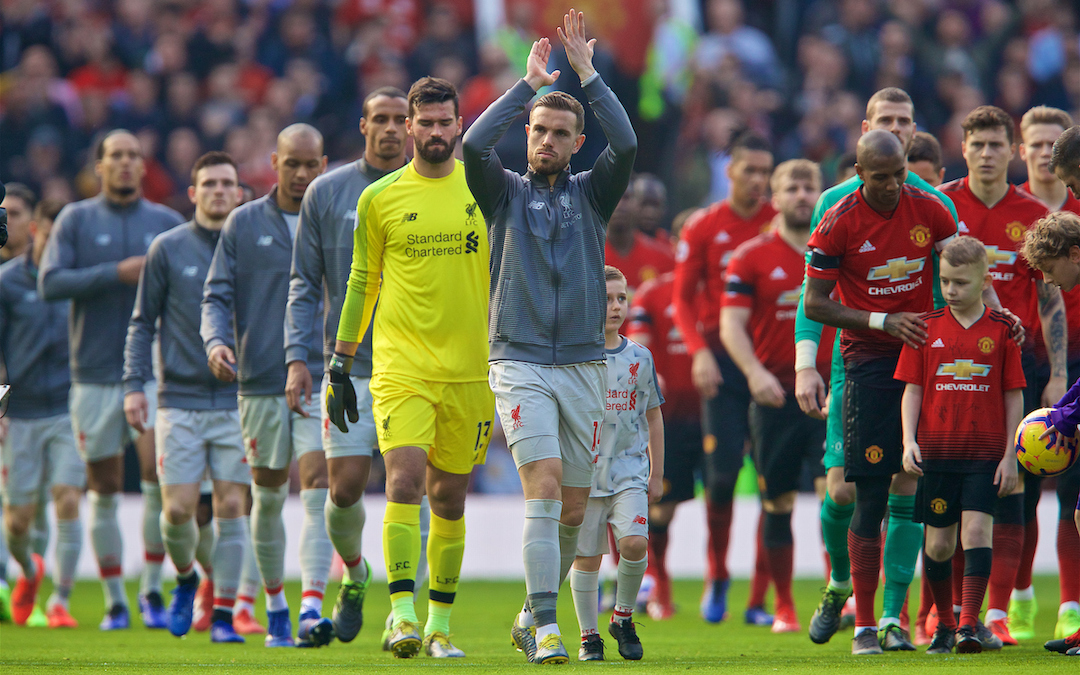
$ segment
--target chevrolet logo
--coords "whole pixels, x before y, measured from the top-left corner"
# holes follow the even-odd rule
[[[999,262],[1008,265],[1013,265],[1016,261],[1017,255],[1016,251],[1001,250],[996,246],[985,246],[988,259],[988,268],[993,269]]]
[[[992,367],[984,364],[978,364],[969,359],[957,359],[954,363],[948,364],[940,364],[936,373],[938,376],[947,375],[952,375],[955,380],[967,381],[972,380],[974,376],[987,377]]]
[[[777,305],[797,305],[801,294],[801,289],[795,289],[782,293],[777,300]]]
[[[871,268],[867,276],[867,280],[873,281],[881,280],[898,281],[909,279],[912,273],[917,273],[923,270],[925,262],[925,257],[909,261],[906,257],[889,259],[886,264]]]

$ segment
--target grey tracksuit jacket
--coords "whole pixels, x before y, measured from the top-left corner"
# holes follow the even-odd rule
[[[6,369],[7,377],[4,381],[12,386],[7,413],[12,418],[44,418],[67,413],[70,382],[68,328],[69,301],[45,301],[37,291],[38,270],[29,251],[0,266],[0,361]]]
[[[351,267],[354,234],[357,223],[357,204],[363,189],[387,173],[369,166],[363,158],[315,178],[304,194],[293,252],[288,304],[286,310],[285,361],[307,360],[308,346],[316,342],[313,332],[318,323],[320,301],[326,306],[323,324],[323,356],[326,367],[334,352],[336,337]],[[371,377],[371,333],[370,328],[356,352],[351,374],[360,377]]]
[[[218,381],[209,369],[200,334],[201,301],[204,282],[219,238],[219,232],[200,227],[193,220],[156,237],[150,247],[138,287],[134,310],[130,319],[125,349],[124,392],[142,391],[146,381],[153,379],[151,349],[155,332],[159,337],[158,346],[162,373],[158,385],[160,407],[193,410],[227,410],[236,408],[237,384]]]
[[[204,287],[200,330],[206,355],[217,345],[227,345],[236,352],[239,395],[283,395],[286,381],[285,338],[285,320],[293,242],[281,209],[276,205],[276,185],[269,194],[239,207],[230,213],[222,230]],[[321,378],[323,369],[317,311],[310,319],[312,340],[305,359],[313,378]]]
[[[567,167],[550,186],[548,177],[529,171],[523,176],[504,169],[493,147],[536,92],[522,79],[490,106],[465,134],[463,146],[467,183],[487,221],[491,251],[491,275],[489,333],[490,360],[514,360],[550,365],[570,364],[603,359],[606,306],[606,284],[604,278],[604,249],[607,221],[627,188],[636,155],[637,139],[624,108],[598,74],[582,85],[609,143],[591,169],[571,176]]]
[[[38,283],[39,291],[46,300],[72,299],[69,325],[71,377],[75,383],[120,384],[123,377],[123,354],[127,327],[134,304],[136,289],[119,281],[117,263],[126,258],[145,254],[155,236],[183,222],[182,216],[169,208],[141,199],[128,206],[118,206],[99,196],[67,205],[57,216],[41,262]]]

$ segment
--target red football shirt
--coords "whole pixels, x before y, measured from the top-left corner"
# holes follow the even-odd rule
[[[952,472],[993,472],[1004,455],[1006,441],[1013,430],[1005,428],[1004,392],[1024,388],[1026,383],[1021,364],[1020,349],[1011,337],[1012,322],[1003,314],[988,308],[980,319],[965,330],[957,321],[948,307],[925,314],[928,337],[924,346],[917,350],[905,345],[901,353],[895,374],[896,379],[924,387],[917,437],[925,470]]]
[[[837,281],[841,303],[851,308],[874,312],[923,312],[933,308],[932,285],[935,281],[931,256],[936,243],[955,235],[956,227],[951,214],[934,196],[910,185],[904,185],[897,208],[888,216],[877,212],[866,203],[859,189],[844,198],[827,211],[808,242],[813,254],[805,272],[810,277]],[[841,352],[847,364],[898,355],[903,342],[883,331],[842,329],[841,334]]]
[[[804,252],[797,250],[773,231],[755,237],[736,249],[726,270],[726,288],[721,307],[744,307],[752,310],[747,328],[753,343],[756,357],[769,372],[775,375],[788,393],[794,393],[795,376],[794,365],[794,326],[804,272]],[[827,382],[830,374],[831,350],[830,345],[834,344],[834,328],[826,326],[820,343],[827,347],[818,351],[817,368]]]
[[[981,240],[986,247],[991,275],[994,281],[994,288],[1003,306],[1013,312],[1027,329],[1024,348],[1032,348],[1034,341],[1034,333],[1040,332],[1036,280],[1042,278],[1019,254],[1028,228],[1036,221],[1047,214],[1046,206],[1033,196],[1011,185],[1001,201],[989,208],[971,192],[966,177],[941,185],[939,190],[951,198],[957,211],[960,234],[969,234]]]
[[[1062,290],[1066,314],[1068,333],[1068,356],[1070,361],[1080,358],[1080,285],[1069,291]],[[1048,360],[1041,330],[1036,330],[1034,335],[1035,343],[1035,354],[1037,361],[1044,363]],[[1080,201],[1074,196],[1070,190],[1066,189],[1066,200],[1058,210],[1071,212],[1080,215]],[[1019,188],[1030,193],[1030,182],[1026,182]],[[1037,278],[1040,273],[1036,272]]]
[[[674,274],[670,272],[643,284],[635,293],[629,315],[630,323],[627,334],[632,339],[644,333],[649,339],[649,348],[653,355],[656,371],[664,380],[662,411],[666,419],[675,418],[694,422],[700,418],[700,397],[691,380],[691,359],[681,333],[674,322],[674,306],[673,302]]]
[[[619,255],[608,241],[605,245],[605,263],[619,269],[627,279],[628,290],[632,293],[643,283],[673,270],[675,266],[675,260],[669,248],[657,240],[637,231],[634,236],[634,243],[628,255],[624,257]]]
[[[776,212],[772,205],[765,202],[750,219],[744,219],[733,210],[728,201],[724,200],[696,213],[684,225],[676,253],[675,280],[675,321],[683,335],[690,355],[705,347],[709,347],[716,351],[722,351],[719,335],[719,309],[724,288],[723,273],[731,254],[740,244],[769,229]]]

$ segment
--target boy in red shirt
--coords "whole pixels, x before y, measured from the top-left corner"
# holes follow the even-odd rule
[[[958,653],[979,653],[984,648],[977,635],[978,618],[989,579],[992,560],[993,513],[997,497],[1011,493],[1018,479],[1010,432],[1023,418],[1023,390],[1026,385],[1019,349],[1010,336],[1012,323],[1004,314],[987,308],[982,301],[983,288],[992,283],[984,244],[973,237],[960,236],[941,250],[940,281],[948,307],[924,314],[926,340],[920,348],[904,345],[895,373],[896,380],[907,382],[901,405],[904,470],[919,479],[915,511],[925,525],[924,567],[937,607],[952,606],[952,563],[958,523],[966,557],[959,630],[950,611],[939,612],[937,626],[927,654],[950,653],[955,645]]]

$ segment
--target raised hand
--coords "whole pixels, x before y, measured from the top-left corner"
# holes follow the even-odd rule
[[[592,62],[596,38],[587,41],[584,15],[571,8],[564,18],[564,26],[557,28],[558,35],[564,47],[568,61],[583,82],[596,72]]]
[[[560,75],[560,71],[556,70],[549,74],[546,70],[551,51],[551,45],[548,38],[544,37],[533,43],[527,62],[526,74],[523,79],[536,91],[544,87],[552,85]]]

